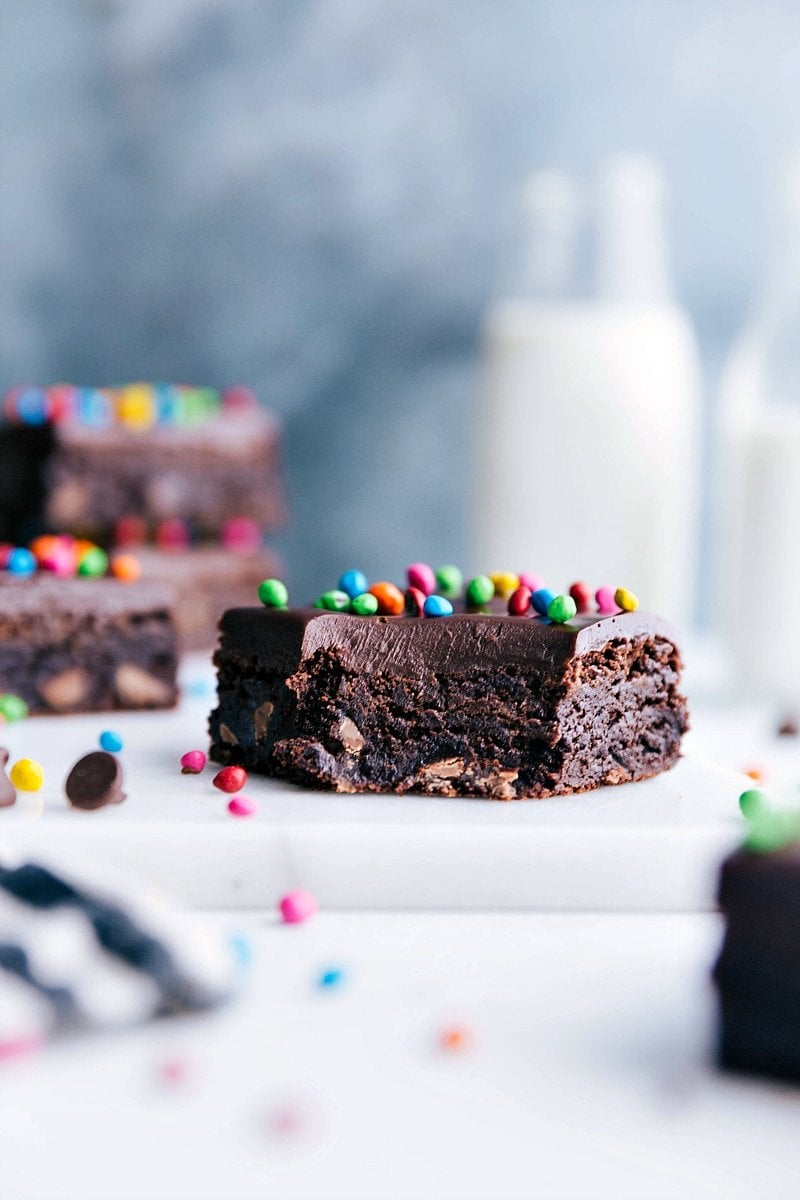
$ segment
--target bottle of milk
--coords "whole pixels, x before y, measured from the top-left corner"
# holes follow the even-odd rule
[[[686,624],[691,617],[699,516],[698,467],[701,390],[697,349],[691,325],[672,297],[665,245],[662,180],[656,164],[636,157],[609,162],[597,192],[594,288],[580,295],[575,281],[576,249],[582,233],[576,190],[567,180],[535,176],[527,187],[527,245],[520,248],[519,263],[527,264],[490,308],[485,323],[483,384],[478,409],[475,565],[486,570],[531,570],[559,589],[581,577],[594,585],[629,586],[645,606]]]
[[[763,296],[748,327],[736,342],[722,376],[719,408],[721,501],[718,514],[722,570],[720,593],[726,599],[721,611],[735,661],[746,683],[782,698],[800,695],[800,635],[795,610],[800,587],[800,158],[786,172],[779,195],[775,248]]]

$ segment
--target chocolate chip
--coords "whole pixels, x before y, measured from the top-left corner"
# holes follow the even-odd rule
[[[787,715],[779,724],[776,732],[778,736],[785,737],[796,737],[800,736],[800,723],[796,717],[792,715]]]
[[[13,805],[16,800],[16,792],[5,772],[5,768],[9,758],[9,753],[6,748],[0,747],[0,808],[9,807]]]
[[[122,790],[122,770],[120,762],[113,754],[103,751],[93,751],[77,761],[68,774],[64,787],[67,798],[72,806],[84,810],[96,810],[108,804],[119,803],[125,799],[125,794]]]

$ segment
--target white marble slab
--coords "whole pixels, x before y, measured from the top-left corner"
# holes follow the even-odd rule
[[[206,715],[213,699],[210,674],[192,666],[186,698],[177,712],[33,719],[3,729],[2,738],[13,757],[35,756],[46,770],[43,792],[21,796],[13,809],[0,811],[0,856],[62,852],[95,858],[132,870],[196,907],[268,908],[289,888],[302,886],[316,893],[325,907],[345,909],[436,909],[663,910],[708,908],[712,905],[714,876],[720,857],[736,841],[741,829],[737,801],[743,777],[708,761],[690,748],[674,770],[654,780],[553,800],[508,803],[409,796],[344,796],[309,791],[252,776],[245,792],[260,803],[257,816],[236,820],[226,810],[227,797],[212,787],[213,768],[198,777],[181,776],[178,761],[185,749],[206,747]],[[110,727],[121,733],[128,798],[124,804],[89,814],[69,810],[60,790],[68,768],[80,754],[96,747],[100,730]]]

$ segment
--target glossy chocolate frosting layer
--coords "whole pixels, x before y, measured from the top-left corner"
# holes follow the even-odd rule
[[[565,625],[556,625],[545,618],[512,616],[498,612],[457,612],[446,618],[394,617],[366,617],[311,608],[282,610],[254,607],[227,610],[219,623],[224,649],[257,656],[266,669],[289,674],[319,650],[333,650],[344,669],[368,673],[414,674],[425,670],[456,675],[472,672],[477,665],[498,668],[516,666],[548,673],[561,670],[569,660],[612,641],[657,636],[677,646],[677,636],[672,626],[659,617],[641,612],[578,616]]]

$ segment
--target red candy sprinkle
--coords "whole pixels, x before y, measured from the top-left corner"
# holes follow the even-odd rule
[[[115,544],[121,548],[141,545],[147,540],[147,524],[143,518],[133,515],[121,517],[117,522],[115,528]]]
[[[578,613],[585,613],[589,611],[591,607],[593,597],[592,590],[588,584],[582,581],[579,581],[572,584],[569,590],[569,595],[575,602]]]
[[[418,617],[422,617],[426,595],[421,589],[414,587],[410,587],[406,589],[404,596],[405,602],[405,611],[406,615]]]
[[[191,542],[190,532],[185,522],[179,518],[167,518],[158,523],[155,535],[156,544],[162,549],[171,550],[181,550],[187,548]]]
[[[525,585],[521,585],[512,593],[508,600],[508,611],[510,615],[522,616],[530,611],[532,591]]]
[[[229,766],[223,768],[217,773],[212,781],[215,787],[224,792],[229,793],[234,793],[240,791],[247,784],[247,774],[244,768],[237,766]]]

